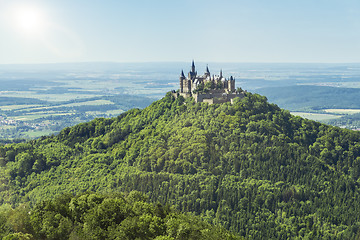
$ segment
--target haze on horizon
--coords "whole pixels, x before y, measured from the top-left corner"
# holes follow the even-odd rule
[[[220,1],[210,0],[188,0],[176,1],[154,0],[125,1],[109,0],[105,2],[100,0],[86,1],[56,0],[52,1],[40,0],[27,1],[23,0],[0,0],[0,64],[21,64],[73,62],[146,62],[189,61],[193,59],[204,62],[306,62],[341,63],[360,62],[360,2],[355,0],[317,0],[292,1],[278,0],[269,1],[261,0],[257,1],[231,0]]]

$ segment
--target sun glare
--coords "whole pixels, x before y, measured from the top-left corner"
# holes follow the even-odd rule
[[[39,34],[44,30],[45,24],[45,18],[43,13],[40,9],[33,7],[28,6],[24,6],[15,10],[14,16],[16,25],[19,31],[20,31],[25,34]]]

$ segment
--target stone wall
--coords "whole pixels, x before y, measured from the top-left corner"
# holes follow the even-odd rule
[[[172,95],[176,98],[179,96],[183,96],[184,98],[193,97],[196,103],[197,102],[204,102],[210,104],[218,104],[222,103],[229,102],[233,103],[233,99],[239,97],[239,98],[243,98],[245,96],[244,92],[238,93],[239,92],[227,93],[226,91],[222,90],[211,90],[210,92],[206,93],[194,93],[196,94],[184,93],[172,92]]]
[[[226,91],[222,90],[211,90],[210,92],[206,93],[199,93],[193,94],[193,95],[195,102],[207,102],[211,104],[214,103],[220,103],[229,102],[233,99],[237,97],[242,98],[244,97],[244,93],[236,93],[238,92],[232,93],[227,93]]]

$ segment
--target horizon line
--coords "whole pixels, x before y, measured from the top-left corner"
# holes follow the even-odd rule
[[[60,64],[58,65],[65,64],[155,64],[160,63],[158,64],[169,63],[191,63],[192,60],[188,61],[127,61],[129,62],[121,61],[79,61],[71,62],[73,61],[65,62],[50,62],[46,63],[42,62],[36,63],[0,63],[1,66],[20,65],[53,65]],[[360,64],[360,62],[264,62],[247,62],[225,61],[207,61],[209,62],[202,61],[196,61],[196,60],[193,62],[198,63],[213,63],[220,64],[218,63],[231,64]]]

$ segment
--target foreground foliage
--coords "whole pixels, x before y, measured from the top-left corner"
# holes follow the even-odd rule
[[[333,127],[296,117],[274,105],[268,103],[265,97],[248,93],[244,99],[236,101],[233,105],[229,103],[209,105],[202,103],[195,104],[191,99],[173,98],[170,93],[143,110],[133,109],[113,119],[98,119],[62,130],[59,135],[29,142],[3,146],[0,150],[2,178],[0,186],[3,204],[15,205],[22,202],[29,202],[31,206],[45,199],[68,192],[75,193],[88,191],[105,192],[138,190],[146,194],[151,202],[169,203],[181,211],[195,213],[208,222],[221,225],[250,239],[326,238],[331,239],[352,239],[360,236],[360,133]]]
[[[240,239],[221,228],[215,227],[200,220],[199,218],[174,212],[168,206],[164,207],[160,204],[153,205],[146,202],[146,198],[143,194],[133,191],[124,198],[121,194],[104,195],[91,193],[87,193],[74,197],[70,195],[63,195],[52,201],[45,201],[39,204],[31,211],[24,206],[0,212],[0,237],[5,240],[16,239],[82,239],[86,240],[105,239],[145,239],[169,240],[182,239],[227,239],[231,240]]]

